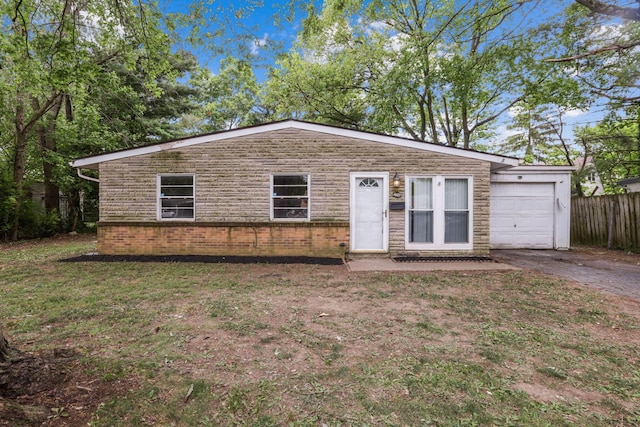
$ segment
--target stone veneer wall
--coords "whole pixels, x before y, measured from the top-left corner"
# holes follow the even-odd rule
[[[174,149],[106,162],[100,164],[100,199],[99,250],[103,253],[175,253],[282,254],[300,254],[321,249],[322,253],[336,253],[346,250],[339,243],[349,243],[348,229],[350,206],[350,172],[388,172],[391,178],[397,172],[404,179],[405,175],[473,176],[473,249],[469,251],[410,251],[412,255],[483,255],[489,253],[489,214],[490,166],[489,162],[334,135],[294,129],[287,129]],[[310,177],[310,222],[284,222],[270,221],[270,177],[272,173],[308,173]],[[195,173],[195,187],[196,219],[190,222],[157,221],[157,174]],[[391,256],[405,252],[405,211],[390,211],[389,249]],[[404,201],[404,188],[389,190],[398,191],[403,195],[390,201]],[[260,238],[258,246],[251,246],[257,232]],[[300,233],[308,233],[314,237],[300,240]],[[322,246],[318,240],[326,239],[331,248]]]

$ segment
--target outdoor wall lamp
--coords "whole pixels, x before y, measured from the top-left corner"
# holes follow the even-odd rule
[[[401,183],[400,177],[399,176],[397,172],[396,172],[393,178],[393,183],[392,181],[393,187],[399,187]]]

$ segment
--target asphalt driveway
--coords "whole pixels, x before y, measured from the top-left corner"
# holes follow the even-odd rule
[[[584,285],[596,288],[608,293],[640,299],[640,255],[627,254],[620,251],[609,251],[605,249],[580,249],[566,251],[544,250],[493,250],[491,255],[495,260],[521,268],[534,270],[568,279]]]

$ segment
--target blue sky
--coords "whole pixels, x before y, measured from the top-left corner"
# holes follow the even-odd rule
[[[226,20],[227,29],[232,37],[234,32],[247,34],[247,30],[253,36],[253,40],[247,40],[242,43],[240,48],[246,53],[251,53],[259,64],[265,65],[273,62],[273,50],[268,49],[280,46],[288,49],[294,40],[301,24],[300,15],[295,22],[289,22],[285,19],[288,12],[286,8],[287,1],[255,0],[251,2],[240,0],[213,0],[208,13],[215,19]],[[195,53],[198,57],[201,65],[209,67],[214,73],[216,71],[221,55],[213,55],[210,49],[204,48],[195,49],[185,42],[182,46],[178,46]],[[187,13],[192,0],[160,0],[160,8],[163,13],[178,12]],[[238,17],[233,13],[247,6],[251,3],[262,3],[254,7],[252,12],[242,17]],[[230,54],[235,54],[237,50],[232,40],[226,48]],[[256,70],[260,80],[265,78],[264,73]],[[225,13],[218,13],[218,8],[223,8]],[[209,30],[215,31],[216,26],[212,25]],[[323,2],[315,0],[319,5]]]

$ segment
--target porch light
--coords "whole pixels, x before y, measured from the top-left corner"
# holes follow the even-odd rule
[[[393,187],[399,187],[401,183],[400,177],[399,176],[397,172],[396,172],[393,178]]]

